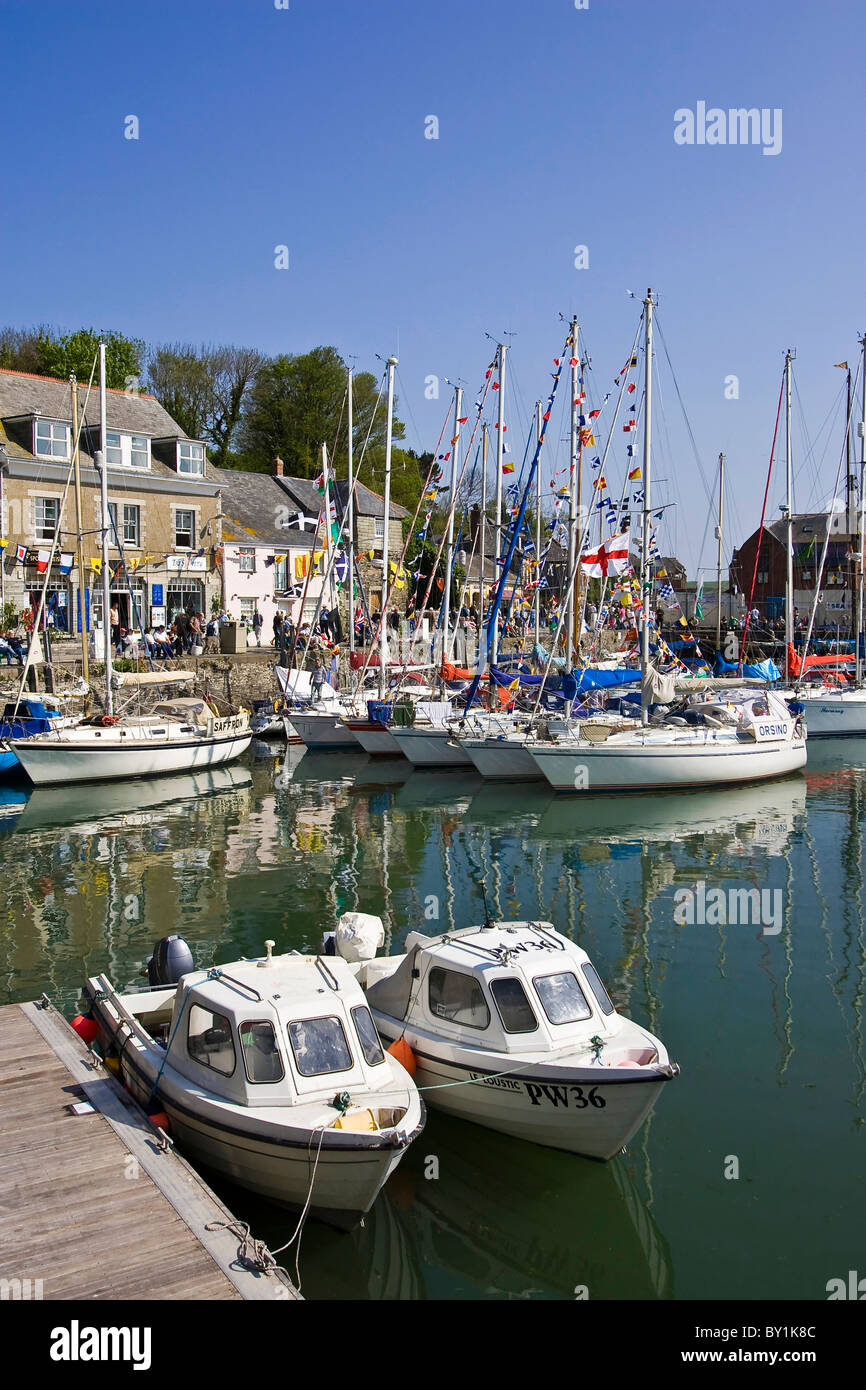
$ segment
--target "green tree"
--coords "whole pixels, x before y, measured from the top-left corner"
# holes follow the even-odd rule
[[[106,343],[106,379],[108,387],[123,390],[142,377],[146,350],[144,342],[112,331],[100,334],[91,328],[56,336],[47,331],[39,338],[40,374],[66,379],[72,372],[82,384],[89,381],[101,336]]]
[[[250,392],[266,358],[255,349],[228,345],[197,348],[190,344],[175,343],[151,349],[148,371],[150,388],[160,402],[190,437],[206,440],[211,447],[213,460],[218,466],[230,466],[235,457],[232,446]]]
[[[322,346],[300,355],[283,354],[263,365],[252,388],[240,433],[240,447],[247,467],[260,471],[271,471],[276,454],[282,458],[288,475],[311,478],[321,470],[321,445],[326,442],[333,465],[341,477],[346,477],[347,457],[346,365],[335,347]],[[382,488],[386,414],[386,399],[372,373],[359,373],[354,377],[353,448],[356,476],[381,492]],[[402,439],[405,432],[403,424],[395,415],[393,438]]]

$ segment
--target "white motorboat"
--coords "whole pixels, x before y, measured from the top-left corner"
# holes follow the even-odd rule
[[[416,1066],[415,1078],[432,1106],[514,1137],[598,1159],[610,1159],[629,1141],[651,1110],[663,1085],[678,1072],[658,1038],[617,1012],[586,952],[545,922],[500,922],[432,937],[410,931],[404,955],[359,960],[356,944],[338,929],[336,950],[351,957],[381,1035]]]
[[[782,698],[768,690],[756,698],[753,692],[735,709],[722,704],[702,703],[692,711],[702,722],[691,726],[679,715],[670,722],[629,728],[621,731],[594,723],[587,738],[580,726],[576,735],[549,742],[527,742],[526,749],[555,791],[575,793],[648,790],[720,785],[779,777],[803,767],[806,761],[806,731],[802,716],[791,714]]]
[[[516,781],[538,781],[543,779],[543,774],[525,747],[528,740],[536,738],[556,739],[568,731],[568,722],[563,715],[545,715],[533,720],[527,715],[492,714],[474,716],[472,729],[460,733],[460,742],[477,771],[487,780]]]
[[[40,734],[16,744],[17,757],[31,781],[38,785],[125,779],[212,768],[234,760],[249,747],[251,736],[247,711],[223,717],[202,698],[177,698],[157,704],[152,714],[139,716],[104,716]]]
[[[273,958],[269,941],[265,958],[239,961],[208,970],[194,970],[187,944],[175,936],[159,943],[149,966],[153,988],[119,992],[103,974],[89,979],[84,989],[105,1055],[117,1058],[124,1083],[142,1104],[156,1104],[179,1147],[207,1167],[276,1203],[303,1208],[327,1223],[349,1230],[361,1220],[425,1122],[424,1106],[413,1080],[394,1057],[383,1050],[360,986],[345,961],[291,954]]]

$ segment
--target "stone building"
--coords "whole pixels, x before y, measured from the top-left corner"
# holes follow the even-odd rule
[[[98,390],[77,385],[80,438],[81,518],[76,517],[75,485],[70,485],[72,455],[72,388],[68,382],[3,369],[0,373],[0,530],[4,544],[0,569],[0,601],[33,611],[48,574],[47,607],[50,624],[61,632],[81,632],[81,591],[89,629],[101,625],[102,608],[100,479],[94,464],[94,453],[104,445],[107,455],[109,502],[113,523],[109,556],[112,601],[118,605],[121,624],[130,629],[172,618],[179,610],[210,612],[221,601],[221,577],[216,568],[221,540],[220,488],[203,441],[190,439],[153,396],[108,390],[106,441],[100,439]],[[79,574],[78,531],[82,534],[84,575]]]

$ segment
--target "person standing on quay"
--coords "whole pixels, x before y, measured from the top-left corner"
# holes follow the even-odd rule
[[[252,621],[252,626],[256,641],[257,646],[261,648],[261,634],[263,626],[263,617],[256,606]]]

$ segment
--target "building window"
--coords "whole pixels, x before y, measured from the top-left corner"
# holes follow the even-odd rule
[[[122,512],[119,524],[117,504],[109,502],[109,506],[112,522],[112,530],[109,536],[109,544],[117,544],[117,538],[118,534],[123,545],[138,548],[140,544],[140,506],[133,504],[122,504]]]
[[[380,541],[384,540],[385,528],[384,518],[375,517],[374,520],[374,539]]]
[[[55,540],[59,525],[60,504],[58,498],[34,498],[34,532],[37,540]]]
[[[765,584],[769,582],[769,570],[757,571],[757,582],[760,584]]]
[[[255,550],[252,548],[241,548],[238,552],[238,569],[240,573],[255,573],[256,568],[255,555]]]
[[[193,549],[195,542],[195,515],[193,510],[177,509],[175,513],[175,548],[180,549]]]
[[[178,441],[178,472],[191,475],[202,476],[204,472],[204,447],[200,444],[183,441]]]
[[[109,467],[120,468],[148,469],[150,465],[150,442],[148,437],[106,431],[106,460]]]
[[[274,593],[280,593],[285,592],[288,588],[290,583],[289,574],[289,557],[283,556],[275,560],[273,571]]]
[[[199,581],[189,579],[178,581],[167,586],[167,623],[171,623],[179,612],[183,611],[187,613],[203,611],[204,602],[203,587]]]
[[[240,610],[241,622],[251,626],[256,607],[256,602],[254,598],[240,598]]]
[[[35,424],[35,454],[40,457],[68,460],[70,456],[71,430],[67,424],[55,421],[39,419]]]

